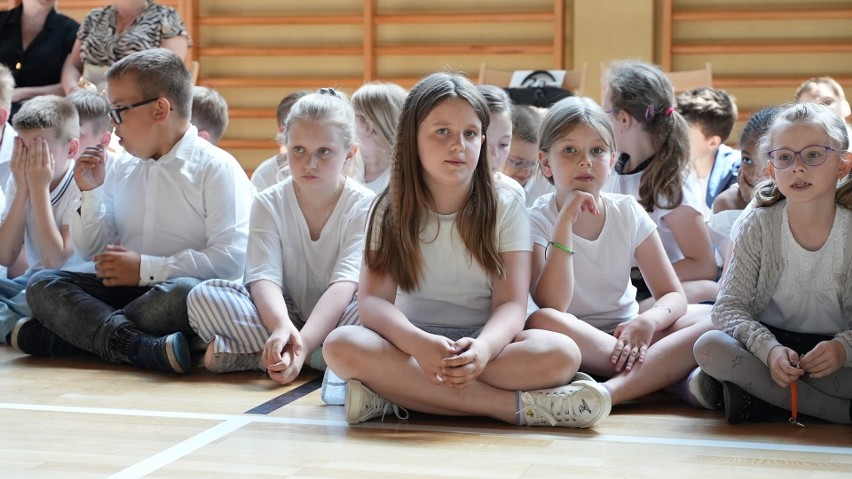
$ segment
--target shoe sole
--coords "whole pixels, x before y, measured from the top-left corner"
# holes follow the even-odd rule
[[[361,382],[355,379],[350,379],[346,388],[345,399],[346,419],[349,424],[357,424],[361,422],[358,414],[361,410],[363,406],[363,386]]]
[[[16,350],[23,353],[29,354],[22,350],[19,345],[18,340],[19,333],[22,327],[28,322],[33,319],[30,317],[26,317],[18,320],[15,325],[12,332],[10,342],[12,347]]]
[[[188,343],[183,333],[178,332],[171,335],[167,338],[167,355],[170,367],[177,373],[182,374],[188,374],[191,367],[191,358]]]
[[[715,410],[719,408],[719,403],[722,396],[722,388],[721,384],[701,370],[696,374],[696,378],[688,383],[688,388],[689,392],[697,401],[704,409]]]
[[[742,422],[739,418],[733,419],[731,415],[732,398],[734,394],[741,396],[743,391],[736,385],[725,381],[722,385],[722,390],[725,413],[726,420],[728,424],[738,424]],[[731,390],[736,387],[736,392]]]
[[[608,417],[611,412],[612,406],[612,400],[609,391],[599,383],[595,381],[580,380],[572,383],[572,385],[581,385],[595,390],[601,398],[601,409],[596,417],[591,420],[588,425],[580,426],[580,428],[589,428]]]

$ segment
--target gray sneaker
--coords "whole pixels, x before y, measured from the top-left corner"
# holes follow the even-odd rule
[[[244,371],[261,371],[265,370],[261,363],[261,353],[227,353],[222,352],[218,353],[214,353],[210,364],[208,368],[211,372],[222,373]]]
[[[719,409],[722,404],[722,384],[699,368],[695,368],[688,377],[687,382],[689,393],[700,406],[707,409],[714,410]]]
[[[391,412],[399,419],[404,420],[408,419],[409,415],[406,410],[386,400],[365,386],[359,381],[351,378],[346,389],[345,402],[346,416],[348,424],[355,424],[367,421],[376,417],[383,417]]]
[[[609,415],[612,406],[612,402],[609,392],[597,382],[585,380],[578,380],[567,385],[555,388],[520,392],[521,409],[518,413],[523,415],[523,424],[531,426],[555,426],[581,428],[587,428],[592,426]]]

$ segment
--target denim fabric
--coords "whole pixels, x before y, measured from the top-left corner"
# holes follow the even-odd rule
[[[3,276],[0,280],[0,343],[5,343],[7,335],[13,330],[15,325],[18,320],[31,314],[31,312],[27,304],[25,288],[26,288],[28,277],[19,277],[12,279],[6,279]]]
[[[51,270],[43,270],[33,275],[27,286],[27,298],[34,318],[67,342],[81,349],[92,352],[106,360],[115,363],[126,362],[127,351],[118,351],[115,336],[120,329],[127,329],[160,337],[179,331],[192,336],[186,308],[186,298],[190,290],[201,281],[187,277],[173,278],[150,287],[107,287],[93,274]]]

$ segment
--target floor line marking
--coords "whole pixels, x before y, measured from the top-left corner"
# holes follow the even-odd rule
[[[657,437],[653,436],[598,435],[594,436],[565,433],[548,433],[541,428],[518,430],[420,425],[401,422],[397,423],[386,423],[370,422],[351,427],[367,429],[402,430],[429,432],[515,436],[519,438],[527,438],[593,441],[612,443],[626,443],[721,448],[747,449],[777,451],[792,451],[806,453],[833,454],[848,456],[852,455],[852,448],[848,447],[759,442]],[[0,403],[0,409],[25,410],[90,414],[98,414],[226,421],[238,419],[260,424],[303,425],[333,427],[350,427],[344,419],[338,420],[299,418],[288,418],[264,415],[235,415],[204,413],[187,413],[164,411],[117,409],[44,405],[33,405],[10,403]]]
[[[140,478],[152,473],[181,458],[235,431],[252,422],[250,417],[229,420],[210,428],[171,447],[149,457],[109,477],[111,479],[133,479]]]
[[[254,414],[265,415],[275,411],[319,389],[322,384],[322,377],[307,382],[270,400],[255,407],[245,412],[245,414]]]

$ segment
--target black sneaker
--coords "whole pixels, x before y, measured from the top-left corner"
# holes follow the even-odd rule
[[[10,343],[12,347],[21,352],[35,356],[47,356],[70,355],[85,354],[85,352],[67,342],[40,323],[37,319],[30,317],[26,317],[18,320],[10,336]]]
[[[728,424],[737,424],[745,422],[759,423],[766,422],[772,422],[774,418],[773,413],[776,408],[770,404],[743,391],[740,387],[733,383],[727,382],[723,382],[722,389],[726,417]]]
[[[191,367],[191,358],[188,343],[183,333],[178,332],[158,338],[139,333],[131,342],[129,357],[131,364],[139,368],[169,373],[189,374]]]

